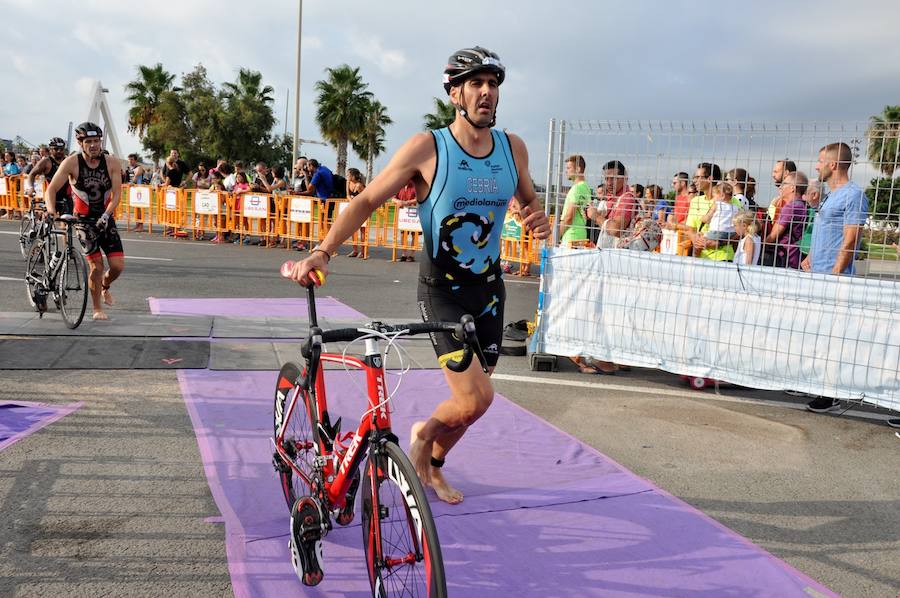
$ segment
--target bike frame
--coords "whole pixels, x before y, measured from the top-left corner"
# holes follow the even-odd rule
[[[354,476],[367,452],[363,447],[374,432],[377,438],[392,434],[384,366],[376,337],[367,339],[365,357],[362,361],[354,356],[326,353],[320,355],[315,383],[309,392],[319,429],[313,433],[316,440],[317,463],[321,465],[323,489],[328,505],[333,508],[344,507],[347,492]],[[327,401],[322,363],[335,363],[366,371],[368,411],[353,434],[349,445],[345,448],[338,438],[330,439],[321,422],[328,422]],[[317,481],[310,479],[296,466],[283,447],[284,432],[294,410],[305,408],[301,396],[301,389],[296,390],[283,417],[281,426],[275,439],[276,450],[284,460],[312,489]]]

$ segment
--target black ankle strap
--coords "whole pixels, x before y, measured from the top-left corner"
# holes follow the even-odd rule
[[[439,459],[432,457],[431,458],[431,465],[436,468],[441,468],[445,464],[445,460],[443,459]]]

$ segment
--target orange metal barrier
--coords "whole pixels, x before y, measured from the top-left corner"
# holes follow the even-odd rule
[[[122,200],[120,204],[125,221],[126,227],[130,227],[132,222],[146,228],[147,232],[152,232],[152,216],[154,212],[158,213],[158,195],[157,191],[148,185],[140,185],[122,184]]]
[[[422,243],[422,229],[418,217],[418,209],[415,207],[403,207],[395,204],[392,232],[392,241],[386,245],[392,249],[391,253],[392,261],[397,261],[397,250],[406,251],[420,251]]]
[[[7,210],[6,218],[13,218],[20,217],[28,207],[22,191],[23,179],[23,175],[14,175],[10,176],[0,177],[0,205],[0,209]]]
[[[266,246],[290,246],[293,241],[310,247],[324,239],[334,220],[349,204],[349,200],[342,198],[329,199],[324,204],[315,197],[243,192],[237,194],[196,189],[186,189],[162,186],[157,188],[141,185],[123,185],[122,198],[116,216],[128,222],[143,223],[147,231],[154,224],[163,228],[163,234],[200,237],[211,234],[220,237],[231,232],[242,241],[248,236],[259,237]],[[423,239],[416,207],[406,208],[388,202],[375,211],[366,223],[344,243],[360,248],[366,258],[372,248],[381,247],[391,250],[391,259],[397,261],[399,251],[418,251],[422,249]],[[518,223],[508,218],[501,233],[501,260],[518,265],[518,274],[527,275],[531,265],[539,263],[539,243]],[[27,207],[27,200],[21,194],[21,177],[1,177],[0,190],[6,185],[6,193],[0,192],[0,208],[7,209],[13,217]]]
[[[190,231],[195,239],[202,238],[204,234],[210,233],[218,237],[229,230],[226,225],[228,218],[228,209],[227,193],[212,191],[202,189],[186,189],[181,191],[188,206],[188,221],[182,226],[186,230]]]
[[[163,186],[155,189],[156,195],[156,222],[162,226],[163,230],[163,234],[172,234],[174,231],[182,229],[187,223],[187,206],[183,189],[172,187]]]

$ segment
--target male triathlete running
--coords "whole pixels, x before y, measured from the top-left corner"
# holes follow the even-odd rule
[[[26,189],[34,197],[34,181],[37,176],[44,175],[45,186],[55,175],[66,156],[66,144],[64,140],[58,137],[53,137],[48,144],[48,155],[42,158],[27,175]],[[70,187],[67,180],[56,194],[56,208],[59,213],[72,214],[72,203]]]
[[[458,321],[465,312],[476,317],[477,334],[492,373],[497,361],[502,337],[505,293],[499,266],[500,235],[508,203],[514,195],[521,204],[525,227],[538,239],[546,239],[550,231],[549,222],[537,198],[528,169],[528,152],[520,137],[493,129],[505,69],[496,54],[479,46],[460,50],[451,55],[444,71],[443,85],[458,113],[449,128],[414,135],[397,151],[384,171],[342,212],[324,240],[307,259],[295,264],[291,277],[302,284],[319,281],[311,272],[314,268],[326,273],[330,255],[366,221],[372,213],[411,179],[415,182],[426,253],[421,265],[418,301],[424,320]],[[461,438],[467,429],[486,412],[493,399],[492,383],[475,359],[467,371],[457,374],[444,367],[444,374],[452,396],[437,407],[428,421],[413,425],[410,456],[422,481],[432,487],[441,500],[458,504],[464,496],[446,481],[440,469],[448,452]],[[431,337],[442,368],[449,359],[459,359],[463,345],[450,334],[435,334]]]
[[[114,305],[109,286],[120,276],[124,268],[124,254],[122,242],[112,216],[121,198],[121,167],[118,159],[102,152],[102,129],[94,123],[86,122],[76,126],[75,133],[82,151],[69,156],[63,161],[45,192],[45,200],[49,214],[56,216],[56,194],[67,182],[72,186],[74,203],[73,213],[97,221],[87,225],[79,231],[86,245],[85,249],[90,266],[90,285],[94,320],[108,320],[102,304]],[[105,274],[102,251],[106,254],[109,268]]]

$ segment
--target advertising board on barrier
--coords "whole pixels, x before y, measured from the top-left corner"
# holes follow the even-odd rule
[[[0,177],[0,195],[5,195],[8,193],[7,182],[6,177]]]
[[[312,223],[312,203],[311,199],[302,197],[290,197],[290,206],[289,221],[297,223]]]
[[[177,209],[177,191],[174,189],[167,189],[165,193],[165,202],[164,200],[165,209],[173,211]]]
[[[668,255],[677,255],[678,251],[678,232],[673,230],[662,229],[662,237],[660,243],[660,253]]]
[[[131,186],[129,189],[129,204],[131,207],[144,208],[150,208],[150,200],[151,190],[149,186]]]
[[[350,205],[348,201],[343,203],[339,203],[338,206],[338,214],[342,213],[346,207],[347,208]],[[369,221],[368,217],[362,224],[362,228],[364,228],[368,226]]]
[[[266,218],[268,214],[268,197],[263,195],[251,194],[244,194],[242,200],[242,216],[249,218]]]
[[[218,193],[206,191],[197,191],[194,196],[194,210],[196,214],[213,215],[217,215],[219,212],[219,206]]]
[[[398,230],[408,232],[422,232],[421,224],[418,215],[418,209],[414,207],[401,207],[397,209]]]
[[[501,239],[520,240],[522,235],[522,225],[511,215],[507,214],[503,226],[501,233]]]

